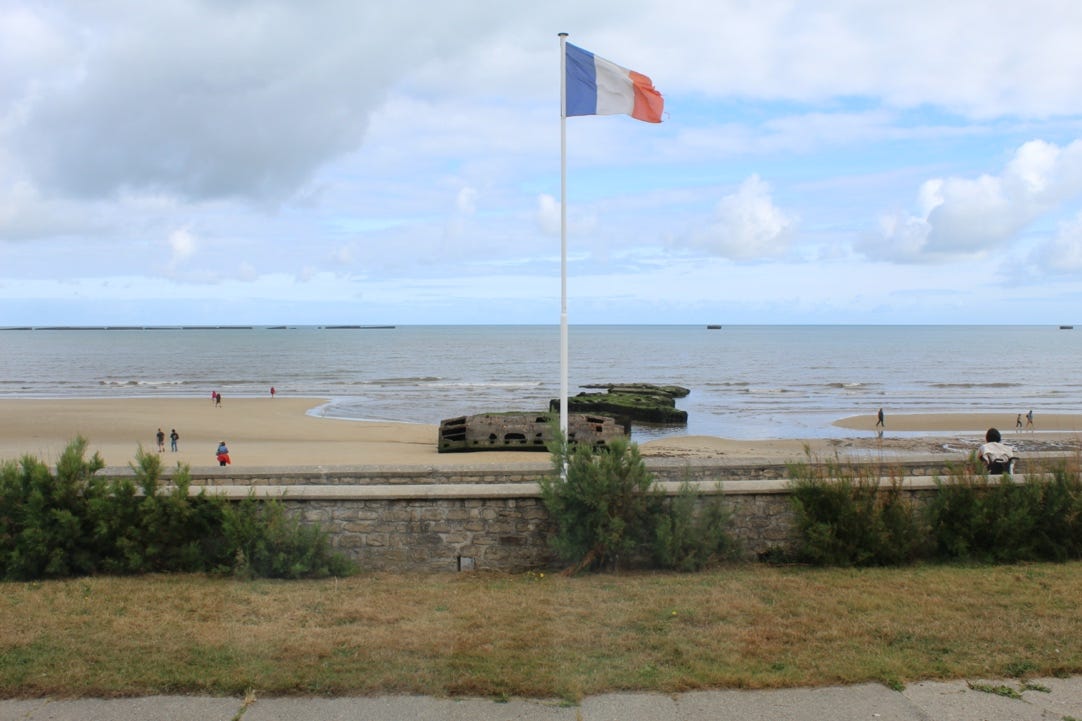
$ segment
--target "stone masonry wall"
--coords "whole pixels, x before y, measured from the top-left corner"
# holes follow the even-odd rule
[[[353,558],[363,570],[438,572],[478,569],[513,572],[557,566],[558,562],[547,543],[553,526],[542,503],[537,481],[552,470],[548,463],[510,465],[506,468],[372,468],[336,469],[331,473],[282,469],[244,473],[238,471],[193,473],[192,488],[239,499],[251,495],[282,499],[288,511],[308,523],[318,523],[329,535],[333,546]],[[704,494],[723,494],[731,511],[732,531],[749,559],[792,542],[794,518],[788,494],[787,468],[783,465],[725,466],[649,463],[648,467],[660,485],[673,495],[686,480]],[[881,477],[903,482],[916,499],[925,500],[934,490],[942,463],[921,461],[890,469],[876,468]]]
[[[284,502],[290,513],[298,515],[305,523],[317,523],[329,534],[333,547],[354,559],[365,570],[440,572],[477,569],[514,572],[555,566],[559,562],[547,544],[552,525],[540,498],[387,500],[339,501],[288,500]],[[728,498],[732,514],[732,532],[749,558],[790,542],[792,515],[787,494],[744,494]]]
[[[547,544],[550,522],[540,498],[488,498],[484,499],[400,499],[316,502],[286,500],[287,509],[307,522],[318,523],[330,536],[333,546],[353,558],[363,570],[439,572],[478,569],[516,571],[550,566],[555,560]]]
[[[288,512],[306,523],[317,523],[327,532],[333,547],[353,558],[363,570],[438,572],[465,570],[491,570],[511,572],[553,567],[560,564],[547,543],[553,528],[536,483],[515,483],[486,488],[484,484],[443,486],[421,485],[374,487],[367,485],[341,487],[284,485],[264,486],[257,496],[281,498]],[[732,532],[749,558],[789,542],[792,526],[792,514],[783,481],[761,482],[773,485],[755,490],[736,487],[747,483],[730,482],[731,491],[712,482],[699,485],[703,494],[723,493],[732,512]],[[207,490],[240,499],[253,492],[253,486],[211,486]],[[670,492],[675,492],[680,484],[662,481]]]

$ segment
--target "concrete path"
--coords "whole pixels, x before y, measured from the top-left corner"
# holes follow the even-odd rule
[[[258,698],[248,704],[237,698],[165,696],[128,699],[0,700],[0,721],[521,721],[723,721],[753,719],[789,721],[1082,721],[1082,676],[1063,679],[1035,679],[1024,686],[1017,680],[928,682],[912,684],[899,693],[877,684],[842,687],[764,691],[731,690],[694,692],[673,695],[620,693],[588,697],[576,706],[552,700],[513,699],[507,702],[473,698],[449,699],[411,696],[323,698]],[[1021,699],[1002,695],[996,691],[1013,690]]]

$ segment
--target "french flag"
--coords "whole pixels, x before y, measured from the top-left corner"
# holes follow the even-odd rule
[[[649,77],[622,67],[570,43],[565,43],[566,50],[565,105],[565,116],[628,114],[634,118],[645,122],[660,123],[664,104],[663,97],[653,85]]]

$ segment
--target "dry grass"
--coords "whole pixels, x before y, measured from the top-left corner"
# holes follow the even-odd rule
[[[617,689],[668,691],[723,687],[757,688],[879,681],[894,685],[921,679],[1082,673],[1082,622],[1076,609],[1082,586],[1082,563],[977,568],[932,566],[903,569],[850,570],[738,566],[696,575],[653,574],[565,577],[544,575],[375,575],[315,582],[247,582],[191,576],[83,579],[59,582],[0,585],[0,696],[104,696],[186,692],[218,694],[398,694],[577,697]]]

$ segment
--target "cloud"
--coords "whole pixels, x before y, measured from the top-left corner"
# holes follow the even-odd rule
[[[1082,5],[1056,0],[1037,0],[1023,5],[1007,0],[959,0],[949,3],[920,0],[877,4],[874,10],[859,0],[802,3],[780,0],[719,4],[710,0],[678,0],[673,3],[653,3],[635,22],[650,32],[643,37],[680,38],[678,43],[653,48],[655,56],[637,68],[651,76],[662,91],[690,87],[720,96],[757,97],[802,101],[833,97],[881,98],[888,106],[910,108],[932,104],[975,119],[1007,115],[1034,117],[1082,112],[1077,78],[1082,74],[1082,56],[1073,51],[1082,19]],[[689,18],[710,32],[696,32],[687,28]]]
[[[1031,141],[1021,145],[999,175],[982,175],[975,178],[935,178],[924,182],[918,191],[916,213],[889,215],[881,218],[879,235],[864,240],[860,248],[870,257],[909,262],[931,262],[985,254],[1013,242],[1021,230],[1038,218],[1069,200],[1077,200],[1082,194],[1082,141],[1074,141],[1063,148],[1044,141]]]
[[[167,242],[171,252],[169,263],[169,268],[174,269],[185,262],[194,255],[198,247],[197,241],[194,235],[186,228],[182,228],[174,231],[170,235]]]
[[[112,206],[107,207],[97,203],[88,204],[51,196],[43,196],[37,187],[25,180],[19,180],[5,186],[0,177],[0,242],[29,240],[49,236],[69,237],[98,235],[110,229],[110,223],[105,219]],[[0,176],[3,172],[2,163],[3,159],[0,152]]]
[[[576,243],[579,247],[596,239],[600,222],[598,216],[599,212],[605,212],[595,204],[586,203],[574,205],[569,203],[567,218],[568,233],[576,238]],[[542,235],[559,237],[561,233],[561,205],[559,199],[549,194],[542,193],[537,196],[533,217],[536,228]]]
[[[1028,265],[1054,275],[1072,275],[1082,272],[1082,213],[1060,226],[1056,236],[1040,244],[1029,254]]]
[[[752,175],[743,182],[736,193],[723,197],[717,206],[714,221],[707,226],[694,232],[690,239],[690,245],[729,259],[745,261],[781,257],[788,249],[788,242],[795,220],[784,212],[773,203],[770,186],[757,175]]]
[[[976,6],[970,0],[935,8],[935,23],[928,23],[928,7],[920,2],[892,5],[870,13],[864,4],[840,0],[820,5],[767,0],[736,9],[697,0],[675,0],[675,5],[643,2],[614,25],[608,0],[589,8],[564,0],[527,10],[485,0],[462,7],[430,3],[421,14],[412,3],[387,6],[336,0],[316,0],[305,7],[287,2],[194,3],[183,0],[81,4],[59,0],[46,6],[16,0],[0,18],[0,138],[44,194],[106,199],[118,192],[163,192],[190,199],[231,198],[276,203],[302,190],[325,165],[362,148],[373,117],[395,93],[443,127],[477,128],[469,107],[498,96],[502,120],[474,138],[512,153],[536,132],[521,132],[521,111],[550,97],[555,39],[535,29],[574,21],[576,40],[643,69],[674,94],[811,101],[848,96],[878,97],[899,108],[935,103],[976,114],[1082,112],[1082,95],[1069,85],[1082,73],[1082,59],[1072,52],[1071,18],[1082,10],[1048,0],[1035,0],[1022,11],[1009,3]],[[799,124],[814,136],[849,136],[838,114],[811,112]],[[735,131],[757,145],[797,140],[792,128],[766,126],[764,134]],[[623,125],[599,132],[595,147],[609,159],[618,154],[605,138],[624,135]],[[674,105],[672,121],[683,122],[689,109]],[[689,143],[712,143],[688,128]],[[696,33],[686,18],[712,31]],[[428,146],[426,134],[414,136],[422,149]],[[674,49],[663,38],[681,38]],[[460,42],[466,28],[471,42]]]
[[[350,245],[343,245],[333,249],[330,255],[330,260],[334,265],[343,266],[349,266],[355,261],[354,250]],[[306,275],[302,270],[302,278]]]
[[[478,195],[477,189],[470,187],[465,187],[460,189],[456,197],[455,207],[458,214],[462,216],[473,216],[476,212],[476,203]]]
[[[547,194],[540,194],[537,198],[537,206],[535,217],[538,228],[547,235],[559,235],[561,228],[561,206],[559,200],[551,195]]]
[[[333,276],[343,297],[383,298],[387,312],[437,323],[462,319],[441,297],[518,273],[555,276],[559,228],[558,30],[572,30],[575,43],[651,76],[668,100],[666,123],[649,127],[624,117],[576,119],[568,124],[570,272],[611,280],[622,292],[597,301],[600,318],[653,291],[654,278],[677,263],[710,266],[694,289],[674,276],[680,295],[663,288],[674,319],[711,296],[717,272],[740,260],[749,282],[740,302],[764,303],[784,315],[793,303],[774,300],[779,273],[794,285],[786,291],[853,314],[837,283],[807,279],[809,261],[843,263],[870,286],[861,311],[894,302],[902,282],[933,298],[933,286],[970,272],[981,280],[965,290],[966,298],[1005,298],[988,280],[1006,262],[1025,262],[1016,284],[1032,292],[1045,274],[1068,286],[1077,263],[1077,223],[1055,221],[1080,213],[1077,149],[1068,144],[1082,111],[1082,55],[1074,51],[1082,6],[1058,0],[887,3],[873,10],[862,0],[715,2],[707,0],[556,0],[532,5],[480,0],[468,3],[251,0],[103,0],[5,0],[0,5],[0,281],[14,291],[24,282],[46,279],[94,293],[100,278],[147,278],[113,288],[137,309],[158,284],[192,286],[213,299],[173,309],[198,316],[244,296],[256,282],[271,297],[314,296]],[[890,209],[873,236],[852,245],[877,209]],[[41,318],[49,304],[27,302],[22,312]]]
[[[459,189],[455,196],[453,212],[445,224],[444,235],[448,240],[457,240],[466,235],[469,222],[477,212],[477,199],[479,194],[477,189],[469,186]]]
[[[160,190],[190,199],[233,197],[278,202],[309,180],[321,165],[361,146],[372,110],[378,108],[390,87],[446,52],[425,31],[425,20],[404,9],[388,13],[383,6],[323,0],[304,6],[274,1],[211,4],[164,0],[155,3],[119,2],[86,6],[60,3],[64,13],[41,12],[34,17],[23,7],[21,26],[37,27],[42,48],[61,47],[22,55],[73,58],[75,62],[22,63],[37,73],[6,99],[9,144],[38,185],[51,191],[86,198],[108,197],[122,190]]]

